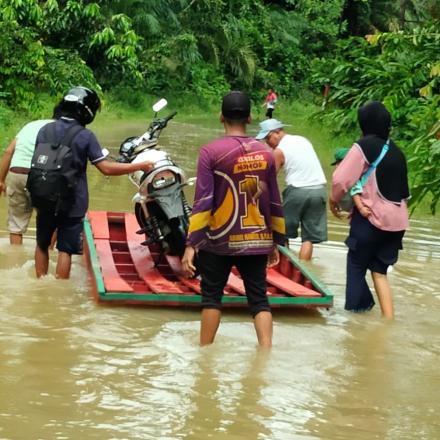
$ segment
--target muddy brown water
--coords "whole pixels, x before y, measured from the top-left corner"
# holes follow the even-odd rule
[[[198,347],[199,312],[191,309],[162,309],[142,307],[113,307],[98,305],[91,299],[87,270],[81,257],[74,258],[72,279],[58,282],[52,275],[37,281],[33,273],[34,223],[26,235],[24,247],[10,247],[5,225],[6,205],[4,197],[0,203],[0,399],[0,439],[14,440],[39,439],[265,439],[269,440],[332,439],[440,439],[440,329],[439,325],[440,307],[440,223],[438,218],[420,216],[412,219],[399,262],[390,274],[395,300],[396,320],[390,324],[381,320],[378,305],[369,314],[351,314],[344,311],[345,237],[348,225],[329,218],[329,241],[316,247],[311,269],[335,294],[333,309],[317,311],[297,310],[274,314],[274,348],[268,353],[257,350],[254,329],[246,311],[225,313],[215,344],[202,349]],[[174,121],[162,136],[162,143],[189,175],[194,175],[198,146],[222,131],[220,126],[202,128]],[[134,188],[125,176],[106,178],[90,166],[90,209],[130,210]],[[115,152],[122,137],[143,132],[144,124],[115,122],[111,126],[97,129],[99,138]],[[50,271],[55,271],[52,257]]]

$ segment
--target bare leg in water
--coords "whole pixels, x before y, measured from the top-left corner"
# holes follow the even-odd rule
[[[255,316],[254,321],[254,325],[256,330],[258,342],[261,347],[266,348],[270,348],[272,345],[273,323],[272,317],[272,313],[268,311],[261,311]]]
[[[10,233],[10,244],[13,245],[21,245],[23,241],[23,239],[22,234],[16,233]]]
[[[71,263],[71,255],[65,252],[60,251],[58,255],[56,271],[56,277],[60,279],[67,279],[70,277]]]
[[[378,272],[372,272],[372,277],[375,289],[380,305],[383,318],[392,319],[394,318],[393,300],[391,289],[386,274],[376,273]]]
[[[40,277],[48,274],[49,257],[48,250],[44,251],[37,244],[35,251],[35,269],[37,278],[41,278]]]
[[[206,308],[202,310],[200,334],[200,346],[208,345],[213,343],[220,323],[221,315],[221,311],[217,309],[212,309]],[[272,335],[273,331],[272,314],[268,311],[262,311],[255,316],[254,323],[257,335],[258,342],[261,347],[270,348],[272,344]]]
[[[213,343],[220,323],[221,315],[221,311],[217,309],[211,308],[206,308],[202,310],[200,333],[200,346],[208,345]]]
[[[313,243],[309,241],[304,241],[301,246],[299,254],[299,259],[301,260],[310,261],[312,257],[313,251]]]

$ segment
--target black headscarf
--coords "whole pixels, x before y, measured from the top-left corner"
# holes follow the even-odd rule
[[[391,116],[383,104],[377,101],[373,101],[359,108],[358,113],[358,120],[363,136],[357,143],[361,148],[367,160],[371,164],[379,156],[383,146],[389,137],[391,125]],[[402,151],[390,139],[389,146],[389,150],[377,167],[376,172],[376,177],[379,191],[383,197],[392,202],[399,203],[403,200],[408,198],[409,194],[406,159]]]

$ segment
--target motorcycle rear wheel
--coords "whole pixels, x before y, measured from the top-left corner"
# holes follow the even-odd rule
[[[150,249],[152,252],[157,251],[157,246],[159,245],[163,253],[182,257],[185,250],[186,242],[186,233],[188,225],[185,222],[184,218],[175,218],[170,221],[168,221],[166,227],[164,227],[165,219],[156,216],[159,227],[162,231],[168,230],[169,232],[165,234],[164,239],[160,241],[157,241],[157,237],[151,237],[146,233],[146,239],[152,239],[151,247],[149,244]],[[140,228],[147,228],[152,226],[145,216],[144,212],[140,203],[135,203],[135,215]]]

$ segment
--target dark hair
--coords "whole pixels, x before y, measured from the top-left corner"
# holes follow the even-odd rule
[[[52,119],[59,119],[63,116],[62,113],[62,101],[59,101],[55,106],[53,110],[52,117]]]

